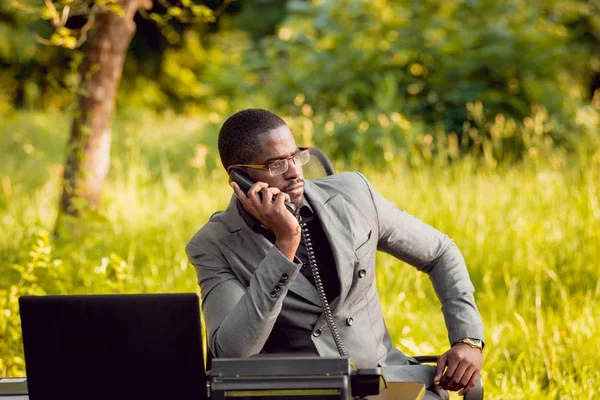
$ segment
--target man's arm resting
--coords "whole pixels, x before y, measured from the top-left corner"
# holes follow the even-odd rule
[[[202,307],[208,334],[210,347],[218,357],[246,357],[260,352],[269,336],[281,310],[283,299],[299,270],[299,265],[289,261],[274,245],[252,275],[247,288],[240,282],[225,261],[191,244],[186,249],[189,259],[196,268],[203,298]]]
[[[437,296],[441,303],[450,343],[465,337],[483,339],[483,325],[473,297],[474,288],[470,279],[464,258],[452,240],[446,235],[420,220],[405,212],[398,209],[394,203],[389,201],[376,192],[366,178],[359,174],[365,183],[375,206],[375,217],[379,233],[378,240],[378,249],[386,252],[428,274]]]
[[[385,199],[375,191],[367,180],[363,177],[375,205],[376,221],[379,232],[378,241],[378,249],[385,251],[405,262],[428,274],[437,296],[441,303],[450,342],[454,344],[449,351],[443,354],[438,360],[436,379],[444,389],[461,390],[460,395],[467,394],[473,387],[478,379],[482,364],[481,350],[473,348],[463,343],[454,343],[460,339],[470,337],[483,340],[483,325],[473,297],[474,288],[470,279],[463,256],[450,238],[423,222],[403,211],[399,210],[395,204]]]

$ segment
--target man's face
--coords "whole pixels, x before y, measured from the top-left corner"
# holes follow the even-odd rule
[[[283,192],[287,193],[296,207],[299,207],[302,201],[304,190],[304,184],[302,166],[299,161],[295,163],[290,159],[288,161],[288,170],[282,174],[274,176],[271,175],[268,169],[258,169],[248,168],[246,169],[252,180],[265,182],[271,187],[277,187]],[[275,129],[269,131],[260,137],[261,151],[248,164],[267,164],[272,161],[288,159],[298,152],[298,148],[291,132],[287,125],[283,125]]]

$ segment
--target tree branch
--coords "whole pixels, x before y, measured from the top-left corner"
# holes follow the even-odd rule
[[[61,27],[65,26],[66,23],[68,18],[69,18],[70,6],[69,7],[68,5],[63,8],[60,24]]]
[[[44,0],[44,2],[49,11],[50,11],[52,18],[53,26],[58,27],[60,23],[60,18],[58,12],[55,7],[52,1],[50,0]]]
[[[80,35],[75,46],[77,48],[78,48],[83,45],[87,39],[87,35],[89,31],[93,26],[95,22],[96,12],[94,12],[94,8],[96,8],[96,6],[94,6],[91,13],[90,14],[88,19],[84,25],[81,29]]]
[[[157,0],[157,2],[161,5],[166,9],[167,9],[173,6],[173,5],[168,2],[169,1],[163,0]]]
[[[44,45],[50,46],[54,46],[55,44],[44,38],[43,38],[36,33],[34,33],[34,36],[35,40]]]
[[[220,7],[216,10],[215,10],[214,14],[215,18],[220,16],[225,10],[228,7],[231,2],[231,0],[224,0]]]
[[[36,8],[23,4],[16,0],[8,0],[9,4],[16,9],[25,12],[29,14],[37,14],[41,13],[41,9]]]

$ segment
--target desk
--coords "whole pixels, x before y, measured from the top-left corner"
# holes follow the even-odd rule
[[[392,382],[387,384],[387,389],[377,396],[368,396],[369,400],[421,400],[425,393],[425,386],[419,382]],[[0,392],[0,400],[29,400],[29,396],[25,395],[5,395]]]

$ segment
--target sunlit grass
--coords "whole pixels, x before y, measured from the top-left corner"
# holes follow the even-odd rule
[[[452,179],[453,171],[406,172],[392,177],[376,176],[375,183],[382,193],[408,211],[450,235],[465,255],[476,290],[477,303],[484,318],[487,343],[484,375],[488,392],[502,398],[592,398],[600,377],[600,330],[596,321],[600,318],[600,274],[596,260],[600,249],[600,220],[597,207],[600,177],[598,169],[582,171],[548,169],[535,172],[516,168],[503,172],[465,175],[460,179]],[[442,318],[436,313],[439,306],[433,300],[434,296],[426,277],[413,278],[407,266],[400,266],[391,257],[381,257],[378,278],[390,331],[400,347],[411,353],[442,352],[447,343]],[[422,324],[422,309],[430,310],[431,315]]]
[[[476,299],[486,327],[486,341],[484,379],[488,398],[508,399],[595,398],[600,392],[600,327],[600,268],[600,167],[597,160],[577,160],[561,165],[526,163],[504,169],[489,169],[467,160],[452,166],[418,170],[394,166],[390,171],[363,171],[379,191],[403,209],[443,231],[453,238],[465,256],[476,291]],[[224,172],[217,166],[214,132],[200,121],[173,117],[165,119],[130,118],[115,122],[112,170],[103,192],[102,209],[90,236],[75,242],[52,242],[52,258],[61,260],[68,292],[166,292],[197,291],[196,275],[185,259],[184,244],[215,210],[226,208],[231,192]],[[62,156],[68,119],[24,113],[0,127],[0,267],[0,291],[20,278],[10,265],[30,262],[32,245],[39,230],[52,231],[56,217]],[[388,256],[379,255],[377,279],[386,320],[395,344],[409,354],[440,353],[448,347],[440,308],[427,277]],[[11,361],[14,339],[0,335],[0,374],[22,374],[22,363]],[[0,317],[0,334],[4,327]]]

